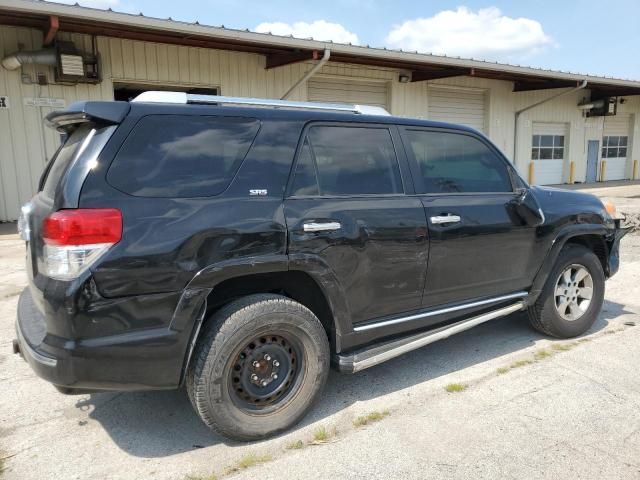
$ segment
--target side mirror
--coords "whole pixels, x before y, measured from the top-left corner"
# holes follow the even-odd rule
[[[529,189],[524,188],[519,190],[517,196],[509,202],[508,206],[524,224],[534,227],[542,225],[544,223],[545,219],[544,215],[538,202]]]

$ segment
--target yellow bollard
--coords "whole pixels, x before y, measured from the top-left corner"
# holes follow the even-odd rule
[[[534,180],[534,164],[535,163],[531,162],[529,164],[528,176],[528,180],[529,184],[533,184]]]
[[[636,180],[638,177],[638,161],[637,159],[633,161],[633,167],[632,176],[632,180]]]
[[[605,181],[606,167],[606,162],[605,160],[601,160],[600,169],[600,182]]]
[[[571,161],[570,160],[569,171],[569,184],[573,184],[574,182],[575,166],[575,162]]]

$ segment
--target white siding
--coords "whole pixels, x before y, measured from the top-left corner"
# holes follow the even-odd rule
[[[580,91],[564,96],[526,111],[519,116],[518,127],[516,165],[522,176],[527,180],[532,146],[533,125],[537,123],[562,123],[567,125],[567,136],[565,140],[565,146],[562,182],[567,182],[569,178],[569,166],[571,161],[575,161],[575,180],[583,181],[586,175],[586,153],[587,149],[585,137],[586,127],[586,119],[577,107],[578,103],[590,95],[588,91]],[[562,90],[546,90],[516,93],[514,95],[516,99],[514,108],[518,110],[555,95]],[[538,177],[534,164],[534,178]]]
[[[485,92],[482,90],[460,89],[454,88],[428,88],[428,99],[429,103],[428,112],[429,119],[439,121],[460,124],[474,128],[480,131],[485,131]]]
[[[59,134],[43,126],[43,118],[54,109],[45,107],[32,107],[24,105],[24,98],[43,97],[62,99],[68,104],[80,99],[112,99],[112,90],[108,75],[99,85],[54,85],[53,70],[47,67],[28,65],[21,69],[10,71],[0,67],[0,95],[8,95],[11,108],[0,110],[0,221],[16,219],[21,205],[30,199],[36,191],[38,179],[47,159],[54,153],[59,144]],[[18,27],[0,26],[0,58],[18,50],[19,46],[25,50],[39,49],[42,45],[42,31]],[[73,41],[88,52],[91,48],[90,37],[60,33],[59,38]],[[39,86],[35,81],[36,75],[40,72],[46,73],[50,85]],[[21,73],[30,77],[35,83],[26,83],[21,80]]]
[[[368,82],[356,81],[348,79],[340,79],[336,80],[324,78],[309,79],[307,87],[309,101],[322,102],[352,103],[357,104],[377,106],[388,109],[388,95],[386,82]]]

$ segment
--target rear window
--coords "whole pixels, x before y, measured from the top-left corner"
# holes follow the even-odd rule
[[[299,156],[293,187],[293,195],[348,195],[397,194],[404,192],[398,163],[391,135],[388,128],[339,126],[313,126],[309,130]]]
[[[110,167],[107,177],[110,184],[122,191],[135,196],[185,198],[217,195],[227,188],[247,153],[260,127],[259,120],[249,118],[173,115],[153,115],[141,118],[127,138]]]
[[[93,124],[82,124],[71,134],[53,156],[49,164],[46,166],[44,184],[42,190],[45,195],[50,198],[54,198],[56,188],[70,165],[84,139],[93,128]]]

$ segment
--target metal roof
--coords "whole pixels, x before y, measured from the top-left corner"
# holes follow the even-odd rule
[[[420,81],[457,76],[467,76],[505,80],[514,82],[514,91],[522,91],[575,86],[579,81],[588,80],[588,88],[600,95],[640,95],[640,81],[551,70],[462,58],[363,46],[282,36],[201,24],[145,16],[79,6],[54,3],[40,0],[0,0],[0,24],[28,26],[47,30],[51,16],[58,17],[60,31],[65,31],[126,38],[137,40],[231,50],[261,54],[266,56],[266,68],[273,68],[290,63],[314,59],[316,54],[327,48],[331,50],[331,61],[397,69],[411,72],[411,81]]]

